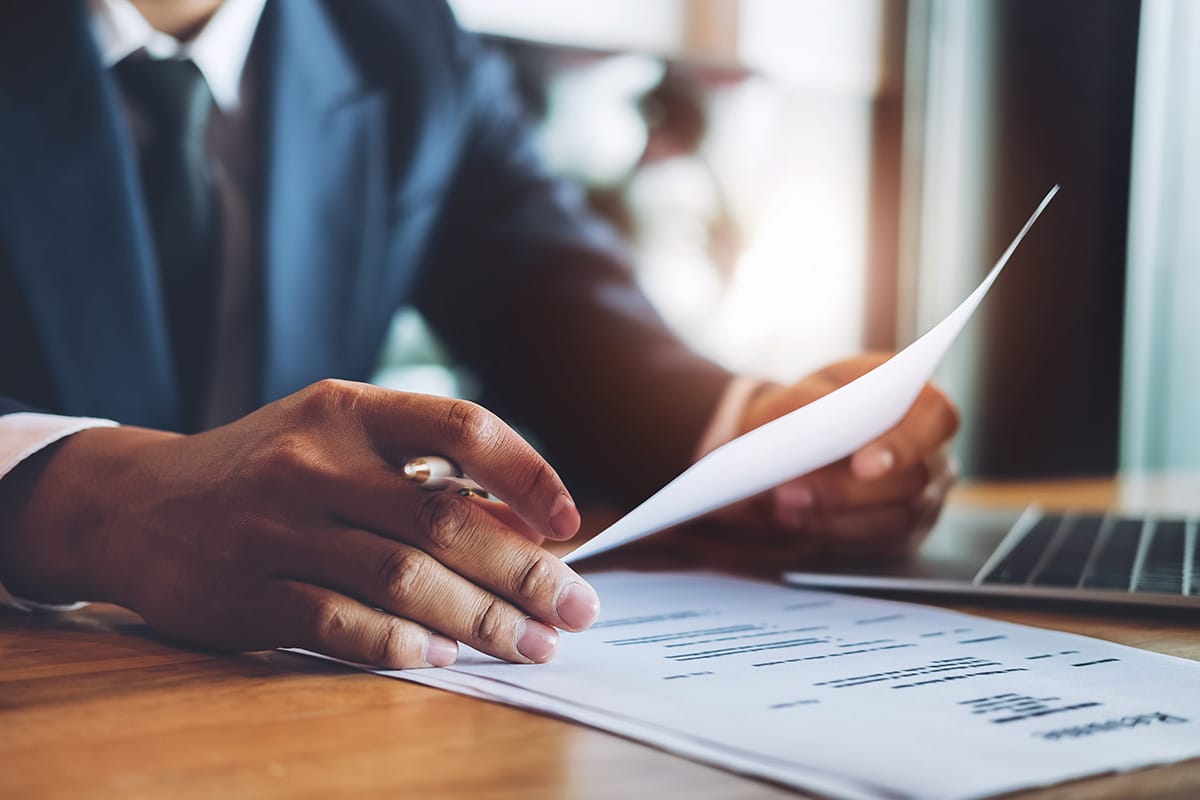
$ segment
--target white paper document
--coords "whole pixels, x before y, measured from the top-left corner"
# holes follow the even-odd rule
[[[1006,623],[913,604],[802,590],[773,584],[705,574],[601,573],[588,577],[606,603],[600,620],[586,633],[565,635],[556,659],[545,665],[509,665],[465,648],[452,668],[379,673],[547,713],[611,731],[697,760],[838,798],[975,798],[1097,774],[1200,757],[1200,664],[1084,637]]]
[[[903,418],[1030,228],[1058,191],[1057,185],[1050,190],[980,285],[945,319],[891,359],[852,382],[823,397],[715,449],[599,535],[563,558],[568,563],[605,551],[759,493],[848,456],[889,430]]]

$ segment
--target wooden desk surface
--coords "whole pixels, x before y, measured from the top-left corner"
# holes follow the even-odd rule
[[[372,797],[603,798],[636,797],[740,798],[797,797],[795,792],[706,767],[613,736],[521,711],[278,652],[230,656],[181,649],[158,640],[135,615],[108,605],[56,618],[0,610],[0,798],[113,797]],[[1070,631],[1200,660],[1200,617],[1159,618],[1145,615],[953,604],[955,608],[1018,622]],[[1080,782],[1023,796],[1049,798],[1200,797],[1200,760],[1184,764]],[[1021,504],[1029,500],[1099,509],[1116,502],[1120,492],[1110,480],[962,487],[958,498],[980,503]]]

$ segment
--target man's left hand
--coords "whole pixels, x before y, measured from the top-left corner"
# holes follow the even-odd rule
[[[935,522],[946,495],[956,476],[948,445],[960,422],[957,409],[943,392],[931,384],[926,386],[900,423],[847,458],[782,485],[733,511],[742,522],[783,531],[797,538],[805,551],[842,557],[900,555],[915,548]],[[758,391],[748,404],[741,432],[746,432],[813,401],[864,374],[886,360],[889,355],[872,353],[837,362],[789,386],[771,386]]]

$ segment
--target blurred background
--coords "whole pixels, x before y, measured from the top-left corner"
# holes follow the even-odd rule
[[[955,307],[988,270],[1050,185],[1063,187],[938,375],[964,412],[964,428],[955,445],[966,476],[988,478],[1107,474],[1119,469],[1200,468],[1200,154],[1200,3],[1189,0],[623,0],[451,0],[457,16],[509,59],[546,161],[582,187],[592,207],[626,235],[636,252],[639,281],[671,325],[695,348],[741,374],[788,381],[864,349],[898,350]],[[398,388],[470,396],[470,378],[448,368],[417,315],[400,314],[377,380]]]

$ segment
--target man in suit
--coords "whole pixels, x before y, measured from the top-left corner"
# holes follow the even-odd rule
[[[601,488],[624,502],[645,496],[710,448],[847,382],[875,362],[870,356],[840,363],[789,388],[735,377],[680,345],[632,282],[622,247],[536,159],[503,71],[435,0],[50,0],[0,11],[0,510],[0,581],[27,604],[107,599],[133,608],[161,631],[184,640],[226,648],[307,647],[347,659],[398,668],[449,664],[461,641],[510,661],[550,659],[560,629],[581,630],[595,618],[599,601],[585,581],[539,546],[544,537],[569,539],[580,525],[575,503],[555,469],[500,418],[528,425],[572,485]],[[897,428],[846,461],[776,490],[740,512],[835,549],[904,547],[936,512],[950,479],[943,448],[958,424],[952,405],[931,386]],[[481,378],[484,405],[388,391],[365,385],[394,310],[414,302],[455,355]],[[446,455],[508,504],[498,508],[450,493],[424,492],[400,474],[406,461],[425,454]]]

